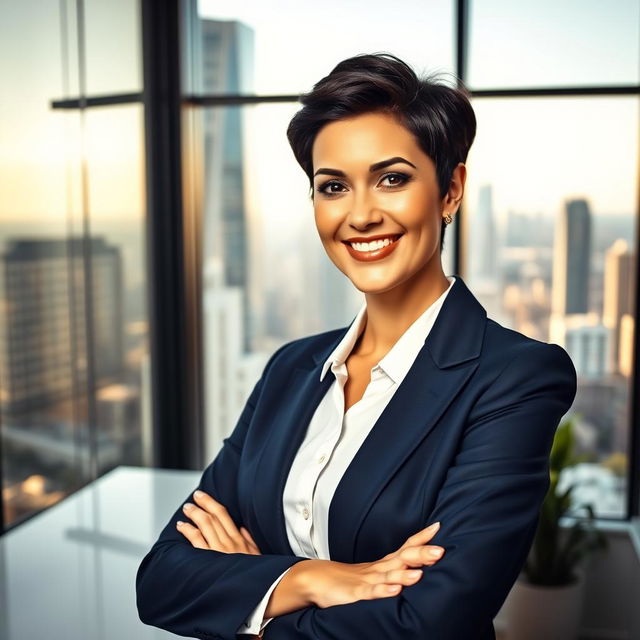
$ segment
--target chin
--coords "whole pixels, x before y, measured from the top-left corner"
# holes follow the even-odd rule
[[[351,280],[354,287],[363,293],[368,294],[379,294],[390,290],[398,286],[399,282],[395,281],[391,282],[381,282],[377,283],[373,282],[364,282],[360,280]]]

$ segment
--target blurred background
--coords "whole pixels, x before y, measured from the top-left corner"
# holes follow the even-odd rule
[[[569,414],[575,458],[562,477],[576,484],[561,523],[568,527],[581,504],[593,507],[593,525],[611,542],[606,553],[594,559],[581,600],[579,635],[585,638],[640,638],[635,586],[640,590],[640,389],[638,379],[638,217],[640,209],[640,0],[520,0],[422,0],[352,2],[176,0],[170,3],[147,0],[0,0],[0,462],[2,539],[20,540],[21,530],[119,467],[200,471],[217,455],[271,353],[294,338],[348,325],[364,298],[328,259],[316,233],[306,179],[287,144],[285,127],[299,107],[298,96],[345,58],[362,52],[391,52],[419,72],[442,71],[469,87],[479,126],[470,154],[464,201],[447,234],[443,256],[445,274],[460,274],[494,320],[534,338],[564,346],[578,371],[578,392]],[[177,503],[168,502],[130,549],[133,565]],[[11,610],[13,570],[6,558],[0,562],[6,581],[0,604]],[[0,637],[14,638],[14,628],[6,620]],[[81,637],[125,637],[90,631]]]

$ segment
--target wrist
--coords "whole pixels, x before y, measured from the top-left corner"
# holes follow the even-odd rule
[[[316,604],[314,589],[316,581],[314,578],[315,573],[320,563],[325,563],[326,561],[318,559],[308,559],[297,563],[293,565],[290,571],[292,580],[294,581],[296,591],[304,602],[304,606],[310,606]]]

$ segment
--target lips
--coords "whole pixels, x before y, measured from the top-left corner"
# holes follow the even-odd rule
[[[399,233],[392,234],[389,233],[385,234],[381,234],[372,236],[362,237],[352,237],[342,241],[348,243],[365,243],[371,242],[377,240],[389,238],[396,240],[403,234]]]
[[[374,236],[364,239],[357,239],[353,238],[352,241],[357,242],[372,241],[378,239],[390,238],[394,239],[390,244],[381,248],[372,251],[364,252],[354,249],[348,241],[343,241],[348,251],[353,258],[361,262],[370,262],[383,259],[390,255],[395,249],[399,242],[403,234],[388,235]]]

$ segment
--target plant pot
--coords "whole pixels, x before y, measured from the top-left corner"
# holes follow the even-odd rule
[[[543,586],[530,584],[522,573],[509,594],[506,614],[506,640],[575,640],[578,636],[583,599],[584,571],[576,571],[576,579],[573,583],[561,586]]]

